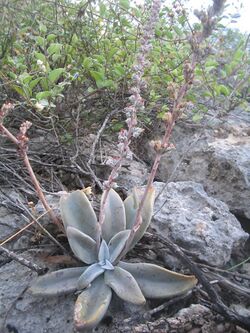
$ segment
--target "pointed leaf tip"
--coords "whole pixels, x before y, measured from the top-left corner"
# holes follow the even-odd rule
[[[105,259],[109,260],[110,259],[110,255],[109,248],[105,240],[103,239],[100,246],[98,256],[98,260],[100,261],[107,260]]]
[[[87,287],[100,275],[104,272],[104,268],[103,268],[97,263],[96,263],[89,266],[87,268],[79,278],[78,283],[78,289],[83,289]]]

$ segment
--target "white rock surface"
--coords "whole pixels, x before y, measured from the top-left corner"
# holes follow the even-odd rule
[[[164,183],[156,182],[154,184],[157,194],[163,191],[155,203],[155,214],[154,219],[151,225],[162,235],[169,237],[179,245],[191,251],[200,260],[214,266],[223,266],[230,260],[232,253],[234,253],[242,247],[248,238],[248,234],[243,231],[239,222],[234,215],[230,213],[228,206],[224,203],[207,195],[202,185],[194,182],[183,182],[169,183],[165,189],[164,188]]]
[[[189,124],[184,122],[176,125],[171,141],[175,144],[176,149],[164,154],[161,161],[157,178],[160,181],[182,181],[191,180],[202,184],[209,195],[211,195],[226,203],[234,214],[240,217],[244,217],[250,219],[250,113],[244,112],[239,110],[235,110],[222,118],[206,119],[206,122],[199,124]],[[154,159],[154,153],[148,148],[148,156],[151,161]]]

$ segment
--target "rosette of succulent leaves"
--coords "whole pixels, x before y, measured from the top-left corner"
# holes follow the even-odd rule
[[[97,242],[99,225],[94,211],[86,195],[80,189],[62,197],[60,201],[61,214],[70,246],[76,257],[85,263],[80,267],[62,269],[39,277],[30,289],[32,294],[54,296],[78,291],[78,297],[75,304],[74,323],[77,330],[83,332],[88,331],[97,326],[104,316],[110,304],[113,291],[123,300],[136,304],[145,304],[145,298],[168,298],[185,293],[196,285],[197,279],[193,276],[188,276],[173,272],[153,264],[145,263],[129,263],[120,260],[143,236],[151,220],[153,209],[155,192],[152,187],[147,196],[141,213],[142,221],[140,226],[135,233],[131,242],[131,231],[135,222],[136,214],[139,204],[139,196],[137,190],[123,201],[115,190],[110,189],[105,206],[105,218],[101,228],[101,241]]]

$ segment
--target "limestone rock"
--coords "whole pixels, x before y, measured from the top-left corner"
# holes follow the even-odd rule
[[[226,203],[234,214],[240,217],[250,218],[250,132],[249,128],[250,120],[250,114],[246,112],[242,112],[235,110],[227,115],[223,118],[204,123],[203,126],[199,125],[184,123],[177,124],[172,137],[172,141],[175,145],[176,149],[164,154],[161,161],[157,178],[160,181],[184,181],[189,180],[202,183],[208,193]],[[154,160],[154,154],[149,148],[148,153],[149,159]]]
[[[14,210],[15,206],[15,202],[18,205],[25,202],[23,197],[12,189],[4,189],[0,194],[0,243],[19,230],[27,223],[21,215],[20,212]]]
[[[11,261],[0,268],[0,333],[7,333],[12,332],[29,333],[33,332],[38,333],[60,333],[65,332],[70,333],[74,333],[73,322],[74,304],[78,294],[72,294],[55,297],[35,297],[26,290],[36,278],[37,274],[31,271],[27,268],[14,261]],[[113,329],[112,322],[114,318],[122,323],[124,319],[135,313],[141,313],[141,318],[148,309],[148,305],[138,306],[124,302],[114,295],[109,311],[101,324],[95,330],[95,332],[102,333],[108,332]],[[28,251],[21,253],[23,257],[43,266],[45,265],[38,259],[34,253]],[[57,270],[54,266],[52,270]]]
[[[118,185],[126,190],[129,190],[134,187],[143,185],[146,182],[148,174],[148,169],[147,164],[143,161],[134,156],[132,160],[123,160],[122,166],[118,174],[116,181]],[[104,136],[100,144],[101,148],[98,146],[96,147],[95,158],[94,162],[91,166],[94,171],[96,175],[100,180],[104,180],[108,179],[111,171],[110,161],[115,160],[116,157],[120,155],[120,153],[117,147],[117,143],[114,144],[109,138]],[[90,156],[92,149],[92,145],[96,137],[96,136],[92,134],[85,138],[80,141],[81,151],[82,155]],[[115,138],[114,143],[117,139]]]
[[[187,181],[183,182],[169,183],[164,190],[164,183],[158,182],[153,183],[156,189],[156,195],[163,191],[155,203],[155,214],[154,219],[151,225],[164,236],[164,234],[169,237],[179,245],[191,251],[200,260],[214,266],[223,266],[230,260],[231,254],[237,252],[244,244],[248,238],[248,234],[243,231],[239,222],[229,210],[227,205],[217,199],[208,196],[201,184]]]
[[[11,262],[1,267],[0,280],[0,331],[4,333],[13,332],[17,332],[28,333],[32,332],[41,333],[47,332],[60,333],[64,331],[69,333],[73,333],[73,313],[74,295],[48,298],[35,298],[27,292],[24,292],[29,285],[29,284],[36,276],[36,274],[25,267],[14,261]],[[27,255],[21,254],[25,257]]]

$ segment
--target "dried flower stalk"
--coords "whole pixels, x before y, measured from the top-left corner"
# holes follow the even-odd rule
[[[210,35],[217,21],[217,16],[223,11],[224,5],[226,0],[213,0],[213,5],[208,8],[207,12],[202,11],[198,13],[204,18],[201,20],[203,30],[199,33],[190,35],[190,41],[193,52],[191,60],[185,62],[183,69],[184,82],[180,87],[174,83],[170,83],[168,87],[169,96],[172,101],[172,106],[169,112],[166,113],[164,118],[165,126],[165,132],[162,140],[159,140],[152,142],[156,155],[148,180],[147,184],[138,208],[135,223],[132,229],[124,251],[126,252],[132,241],[135,233],[139,228],[142,222],[141,214],[146,197],[148,192],[152,187],[155,176],[159,166],[162,155],[165,151],[173,148],[173,146],[170,142],[170,136],[177,120],[181,115],[186,104],[183,100],[187,92],[193,84],[194,75],[196,64],[200,55],[200,46],[205,39]]]
[[[151,40],[154,36],[154,32],[155,26],[158,20],[161,3],[161,0],[154,0],[151,9],[149,19],[143,29],[143,33],[140,42],[140,46],[133,69],[134,73],[132,77],[132,86],[130,89],[131,95],[129,98],[130,103],[128,107],[125,108],[127,129],[122,129],[119,134],[118,139],[118,144],[119,156],[108,159],[108,164],[112,166],[112,170],[107,181],[104,182],[104,192],[103,199],[101,203],[99,218],[99,234],[101,234],[101,227],[105,218],[104,209],[110,189],[115,185],[114,181],[117,177],[122,165],[124,159],[132,160],[133,155],[129,147],[132,137],[136,138],[143,132],[143,128],[137,127],[137,113],[144,110],[144,101],[141,95],[141,90],[145,88],[146,84],[143,78],[145,69],[149,64],[147,57],[151,49]]]
[[[28,121],[23,122],[20,127],[20,131],[16,137],[3,125],[3,121],[8,112],[14,108],[14,105],[10,103],[6,103],[1,107],[0,114],[0,134],[1,132],[5,135],[17,146],[19,154],[22,158],[25,165],[29,173],[30,177],[38,196],[42,203],[45,209],[48,213],[51,219],[60,229],[60,230],[64,232],[62,225],[49,206],[45,197],[41,189],[40,183],[39,183],[31,165],[27,154],[28,144],[29,140],[27,134],[28,129],[32,126],[32,123]]]

